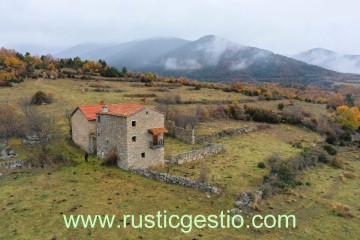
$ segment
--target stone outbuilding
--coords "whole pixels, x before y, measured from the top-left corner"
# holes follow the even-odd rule
[[[109,152],[114,151],[119,155],[118,166],[125,169],[132,167],[140,167],[145,168],[151,166],[160,165],[164,163],[164,135],[167,131],[164,127],[164,115],[160,112],[154,109],[138,104],[101,104],[97,105],[78,106],[71,115],[72,135],[73,140],[76,144],[87,152],[97,154],[98,157],[105,158]]]

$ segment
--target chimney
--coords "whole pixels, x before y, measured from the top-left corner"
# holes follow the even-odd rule
[[[103,113],[107,113],[108,111],[108,107],[106,105],[102,105],[102,111]]]

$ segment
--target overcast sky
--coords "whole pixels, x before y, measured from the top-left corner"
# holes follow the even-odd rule
[[[131,40],[158,37],[177,37],[194,40],[204,35],[213,34],[226,38],[244,45],[259,47],[283,54],[292,54],[315,47],[323,47],[340,52],[354,54],[360,54],[360,0],[203,0],[54,0],[0,0],[0,46],[13,47],[32,45],[51,51],[57,51],[83,42],[96,42],[119,43]]]

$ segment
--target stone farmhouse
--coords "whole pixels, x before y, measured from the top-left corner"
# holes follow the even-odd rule
[[[111,151],[115,150],[119,157],[118,162],[118,166],[125,169],[133,167],[138,167],[145,168],[151,166],[160,165],[164,163],[164,135],[167,131],[164,127],[164,115],[157,110],[138,104],[102,104],[97,105],[85,106],[80,106],[75,109],[71,115],[72,135],[73,141],[84,150],[89,153],[96,153],[98,157],[103,158]]]

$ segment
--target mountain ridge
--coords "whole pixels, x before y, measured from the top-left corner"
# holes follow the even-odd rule
[[[165,75],[184,76],[204,81],[215,81],[219,82],[224,81],[272,81],[298,83],[308,83],[322,81],[338,81],[345,77],[345,75],[289,57],[274,53],[268,50],[258,48],[250,46],[245,46],[218,36],[212,35],[207,35],[193,41],[177,38],[157,38],[134,41],[98,48],[83,54],[84,58],[95,60],[102,59],[106,60],[109,64],[118,68],[125,66],[129,69],[137,71],[150,71]]]

